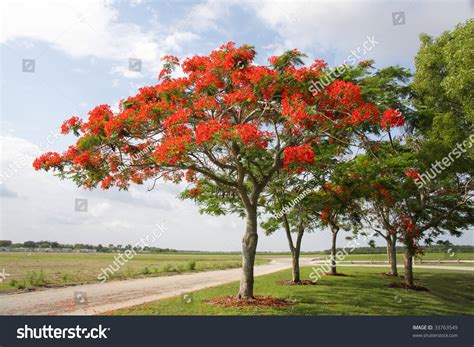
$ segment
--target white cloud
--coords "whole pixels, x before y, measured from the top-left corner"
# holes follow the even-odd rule
[[[112,72],[121,76],[132,78],[141,77],[139,73],[128,70],[128,59],[133,56],[143,60],[143,67],[154,73],[158,72],[162,66],[160,58],[166,54],[183,52],[186,44],[199,40],[199,36],[185,29],[190,23],[185,24],[182,31],[172,30],[156,23],[148,30],[134,23],[119,21],[119,12],[112,4],[99,1],[41,1],[23,0],[17,1],[7,0],[1,2],[1,8],[4,13],[0,41],[7,44],[17,43],[31,44],[30,40],[36,40],[44,42],[61,51],[75,58],[93,57],[115,61],[119,62]],[[206,23],[211,23],[210,13],[202,12]],[[133,6],[139,6],[142,1],[132,1]],[[200,13],[192,15],[199,21]]]
[[[35,40],[44,42],[74,58],[88,57],[116,61],[116,65],[110,70],[113,75],[132,79],[143,77],[141,73],[128,70],[128,58],[133,57],[141,59],[144,73],[155,75],[160,71],[162,66],[161,57],[168,54],[189,54],[189,47],[199,47],[198,43],[202,38],[196,33],[212,29],[219,30],[216,22],[228,11],[225,3],[212,1],[184,7],[177,7],[176,13],[182,18],[174,25],[165,26],[160,23],[158,10],[152,10],[153,20],[139,24],[121,21],[117,5],[109,1],[91,1],[75,0],[71,1],[49,0],[6,0],[1,2],[2,18],[2,31],[0,35],[0,42],[12,45],[33,45]],[[133,7],[142,6],[145,2],[141,0],[132,0],[129,4]],[[146,29],[143,24],[148,24]]]
[[[402,60],[415,55],[419,45],[418,36],[422,31],[436,36],[445,30],[451,29],[457,24],[471,17],[472,9],[467,1],[454,1],[436,2],[420,1],[416,2],[404,1],[393,2],[373,1],[322,1],[304,2],[300,1],[286,2],[254,2],[248,3],[249,8],[260,18],[265,25],[279,34],[272,46],[271,54],[280,53],[284,50],[295,48],[308,52],[315,53],[319,52],[334,57],[335,64],[340,64],[345,59],[352,49],[356,49],[365,41],[367,36],[373,36],[381,43],[367,55],[364,59],[374,59],[383,65],[400,63],[404,65],[409,62]],[[392,12],[405,11],[406,24],[394,26],[392,22]]]

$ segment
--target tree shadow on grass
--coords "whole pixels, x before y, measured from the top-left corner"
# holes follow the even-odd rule
[[[324,278],[320,280],[323,285],[319,287],[304,288],[300,287],[291,287],[291,295],[298,298],[298,304],[289,309],[283,308],[278,310],[283,314],[296,315],[432,315],[473,314],[470,303],[474,299],[473,290],[473,276],[469,276],[450,273],[415,273],[416,281],[431,289],[431,293],[421,292],[415,292],[393,288],[387,288],[387,284],[393,281],[393,277],[384,278],[379,276],[378,272],[359,272],[355,271],[353,276],[346,278]],[[457,283],[454,287],[452,283]]]

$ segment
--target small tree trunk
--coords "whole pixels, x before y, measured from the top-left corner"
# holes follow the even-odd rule
[[[304,229],[300,227],[297,234],[296,244],[292,251],[293,270],[292,277],[294,283],[298,283],[301,281],[300,276],[300,271],[299,260],[301,247],[301,243],[304,231]]]
[[[398,276],[397,261],[396,244],[396,240],[392,239],[391,238],[390,245],[390,260],[391,270],[391,274],[395,276]]]
[[[391,264],[391,258],[392,260],[391,253],[391,241],[389,237],[389,235],[387,239],[386,238],[387,243],[386,245],[387,251],[386,249],[387,253],[387,259],[390,264]]]
[[[405,269],[404,279],[405,277],[405,284],[410,287],[414,287],[413,268],[413,260],[414,252],[407,248],[406,249],[404,253]]]
[[[337,229],[333,230],[333,228],[331,228],[332,234],[332,238],[331,257],[331,274],[335,275],[336,273],[337,275],[336,264],[336,247],[337,233]]]
[[[253,299],[254,269],[255,258],[258,239],[257,228],[257,217],[256,208],[247,210],[247,220],[246,231],[242,240],[242,272],[238,297],[240,299]]]
[[[300,276],[299,257],[299,250],[297,250],[295,249],[292,253],[292,281],[295,283],[299,283],[300,281]]]

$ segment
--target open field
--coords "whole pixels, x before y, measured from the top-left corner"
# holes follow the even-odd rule
[[[97,277],[102,268],[108,267],[114,260],[115,253],[46,253],[0,252],[0,272],[3,268],[8,275],[0,284],[0,293],[32,288],[62,286],[98,282]],[[216,255],[178,254],[140,254],[131,259],[113,275],[112,280],[170,275],[178,273],[237,268],[241,266],[241,257],[237,255]],[[269,262],[269,259],[260,258],[255,262],[261,264]]]
[[[189,293],[186,301],[181,297],[171,298],[112,312],[111,315],[461,315],[474,314],[474,274],[468,271],[415,269],[415,282],[430,289],[430,292],[418,292],[385,287],[389,283],[396,280],[380,276],[381,268],[367,268],[340,267],[340,271],[350,276],[344,277],[335,277],[327,276],[320,279],[318,285],[300,286],[283,286],[276,284],[280,280],[289,279],[291,272],[287,270],[255,278],[255,295],[267,295],[295,301],[295,305],[280,308],[240,307],[225,308],[205,303],[207,299],[237,294],[239,283],[237,282]],[[312,268],[305,266],[302,270],[302,277],[307,279]]]

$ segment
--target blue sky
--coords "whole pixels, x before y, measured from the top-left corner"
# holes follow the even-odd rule
[[[258,52],[257,63],[265,64],[268,57],[296,47],[308,54],[308,61],[318,58],[325,59],[331,66],[340,64],[370,37],[378,43],[360,59],[375,59],[377,68],[395,64],[413,69],[413,58],[418,48],[418,35],[422,32],[437,35],[474,16],[473,1],[358,1],[264,2],[218,1],[190,2],[133,0],[129,1],[88,0],[82,1],[6,1],[1,2],[2,26],[0,38],[2,79],[0,135],[1,183],[0,187],[1,219],[0,238],[18,241],[48,239],[62,242],[133,243],[154,229],[156,223],[164,223],[168,229],[155,246],[185,249],[218,250],[238,250],[244,223],[234,216],[218,218],[201,216],[193,204],[175,199],[181,187],[162,184],[154,192],[147,192],[145,187],[134,187],[128,192],[87,192],[77,188],[70,182],[61,181],[49,174],[36,172],[31,169],[32,156],[26,154],[45,150],[62,151],[74,138],[57,136],[57,130],[63,120],[73,115],[84,117],[90,109],[99,104],[109,104],[116,108],[119,99],[135,93],[140,86],[155,84],[163,55],[171,54],[183,58],[196,54],[207,54],[223,43],[230,41],[254,45]],[[321,231],[307,237],[302,247],[306,250],[329,248],[329,232]],[[270,237],[260,236],[259,250],[287,250],[283,232]],[[74,211],[75,198],[88,198],[87,213]],[[22,72],[23,59],[35,59],[35,72]],[[141,72],[129,71],[129,58],[141,59]],[[404,24],[394,25],[392,12],[404,12]],[[455,243],[473,243],[472,232]]]

